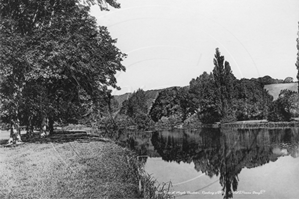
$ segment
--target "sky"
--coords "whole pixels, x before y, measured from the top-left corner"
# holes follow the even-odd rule
[[[107,26],[112,38],[118,39],[116,46],[129,56],[122,63],[126,68],[126,72],[118,72],[116,75],[118,83],[122,90],[113,90],[114,95],[132,92],[140,88],[144,90],[159,89],[174,86],[187,86],[192,79],[201,75],[204,71],[210,72],[214,69],[213,60],[216,48],[219,48],[221,53],[229,63],[234,74],[238,79],[243,78],[261,77],[267,75],[276,78],[283,79],[287,77],[293,77],[295,81],[297,71],[295,65],[297,54],[296,42],[299,17],[299,0],[293,0],[184,0],[118,0],[121,5],[120,9],[111,8],[109,12],[102,11],[96,6],[92,7],[91,14],[95,16],[99,25]]]

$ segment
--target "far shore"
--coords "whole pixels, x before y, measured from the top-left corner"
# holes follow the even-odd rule
[[[279,122],[272,122],[264,120],[257,120],[245,121],[241,121],[229,123],[220,124],[221,128],[223,127],[238,128],[246,128],[244,129],[251,128],[292,128],[299,127],[299,121],[297,118],[297,120],[286,122],[283,121]]]
[[[280,121],[276,122],[264,120],[252,120],[238,121],[226,123],[220,123],[220,122],[212,124],[203,124],[199,123],[197,126],[201,128],[209,128],[232,127],[243,127],[241,128],[250,127],[255,127],[255,126],[263,128],[273,128],[280,127],[278,128],[285,127],[289,128],[299,127],[299,118],[292,118],[292,120],[290,121]],[[85,132],[89,134],[94,130],[90,127],[87,127],[83,125],[70,124],[70,125],[63,127],[58,127],[55,129],[55,133],[64,132]],[[7,139],[9,139],[9,131],[7,130],[0,129],[0,140]],[[181,124],[175,126],[169,129],[185,129],[194,128],[194,125],[185,125]],[[140,130],[135,126],[130,126],[125,129],[131,130]],[[147,130],[150,132],[153,130],[167,129],[165,128],[161,128],[159,127],[151,130]],[[26,134],[26,132],[23,127],[22,131],[21,129],[21,134]],[[140,131],[144,131],[146,130],[142,130]]]

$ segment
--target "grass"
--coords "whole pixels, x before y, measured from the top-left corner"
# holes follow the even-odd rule
[[[108,139],[104,139],[94,136],[86,136],[71,138],[70,135],[59,138],[60,134],[53,137],[37,140],[32,143],[26,143],[13,147],[6,147],[0,146],[0,198],[101,198],[172,198],[167,193],[167,186],[157,186],[154,180],[144,171],[136,157],[132,152],[125,148],[121,147]],[[2,141],[6,132],[0,132]]]

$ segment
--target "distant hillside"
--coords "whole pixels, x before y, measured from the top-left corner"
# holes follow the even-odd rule
[[[151,90],[145,91],[147,99],[147,107],[149,108],[154,100],[155,100],[158,95],[160,91],[165,90],[163,89],[159,89],[155,90]],[[122,107],[122,103],[130,97],[132,93],[128,93],[120,95],[115,95],[114,97],[118,103],[119,104],[118,108],[120,109]]]
[[[114,98],[118,103],[118,109],[120,109],[122,105],[123,102],[129,98],[132,93],[124,93],[126,94],[119,95],[115,95]]]
[[[153,103],[154,102],[161,91],[165,89],[159,89],[157,90],[150,90],[145,92],[146,94],[147,101],[146,103],[148,108],[148,112]]]
[[[273,84],[265,85],[264,87],[269,93],[269,94],[273,96],[273,100],[276,100],[278,98],[280,91],[286,89],[298,92],[298,83],[283,83],[279,84]]]

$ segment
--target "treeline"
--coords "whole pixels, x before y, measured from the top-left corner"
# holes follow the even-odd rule
[[[237,79],[234,75],[229,64],[221,54],[218,48],[216,50],[213,71],[209,73],[205,72],[196,78],[192,79],[187,87],[173,87],[161,90],[153,100],[152,104],[149,105],[149,100],[146,96],[148,93],[140,89],[133,93],[127,100],[123,101],[119,114],[116,119],[126,116],[131,120],[131,125],[136,125],[140,128],[148,128],[154,123],[158,126],[165,126],[172,127],[184,124],[212,124],[218,122],[230,122],[248,120],[258,120],[267,119],[270,121],[289,121],[293,117],[298,116],[298,93],[293,91],[287,90],[281,91],[278,99],[274,101],[272,96],[263,87],[268,84],[281,83],[281,80],[277,80],[267,76],[261,78],[243,79]]]

